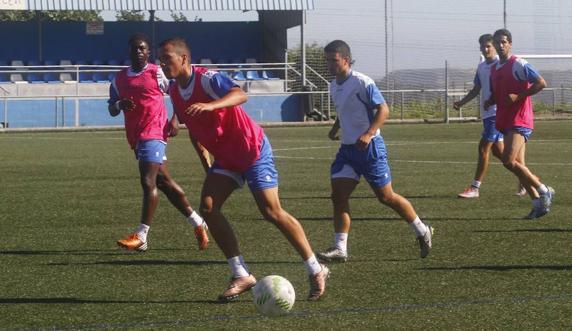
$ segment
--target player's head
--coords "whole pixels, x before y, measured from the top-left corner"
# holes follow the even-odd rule
[[[493,44],[493,36],[490,34],[484,34],[479,37],[479,40],[480,50],[485,59],[489,60],[493,59],[496,55],[496,51]]]
[[[345,74],[349,71],[352,64],[353,64],[350,47],[347,43],[341,40],[334,40],[324,47],[324,51],[327,63],[328,69],[331,74],[336,76]]]
[[[510,51],[512,47],[512,36],[510,32],[506,29],[500,29],[494,32],[493,39],[493,43],[496,50],[498,54],[501,59],[506,59],[510,55]]]
[[[138,33],[131,36],[128,42],[130,59],[134,68],[143,68],[147,64],[149,57],[150,52],[149,45],[149,40],[146,34]]]
[[[183,72],[184,68],[190,65],[191,61],[191,54],[189,46],[183,38],[177,38],[179,37],[167,39],[160,43],[158,55],[160,62],[160,64],[167,78],[171,79],[179,76]]]

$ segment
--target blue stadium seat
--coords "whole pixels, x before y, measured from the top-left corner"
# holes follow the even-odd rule
[[[111,59],[107,61],[108,65],[112,65],[116,66],[120,65],[120,61],[116,59]]]
[[[59,75],[57,73],[53,72],[51,72],[43,74],[43,79],[45,82],[52,83],[60,83]]]
[[[231,75],[232,79],[233,79],[237,81],[245,81],[246,79],[242,71],[236,70],[238,71],[233,72],[232,77]]]
[[[258,71],[254,70],[250,70],[246,72],[246,79],[249,80],[261,80],[264,79],[260,77],[258,73]]]
[[[117,73],[113,72],[108,74],[108,79],[110,82],[113,81],[114,78],[116,77]]]
[[[276,80],[281,79],[275,75],[273,71],[268,71],[264,70],[263,72],[262,70],[262,78],[268,80]]]
[[[0,84],[5,83],[10,83],[10,80],[8,74],[2,74],[4,73],[0,74]]]
[[[228,71],[218,71],[220,75],[225,76],[223,77],[231,78],[229,75]]]
[[[98,82],[109,82],[108,77],[108,73],[106,72],[97,72],[93,74],[93,81]]]
[[[61,61],[51,60],[45,60],[44,63],[45,66],[52,66],[59,65],[59,62]]]
[[[26,65],[29,66],[39,66],[41,65],[40,61],[34,60],[31,60],[27,61]]]
[[[95,65],[104,65],[104,61],[102,60],[94,60],[90,62],[92,63],[90,64]]]
[[[42,75],[38,73],[29,73],[26,78],[29,83],[44,83],[44,80]]]
[[[92,75],[91,73],[85,72],[80,72],[79,75],[79,81],[82,82],[93,82]]]
[[[130,66],[131,66],[131,61],[132,60],[128,59],[123,61],[123,65]]]

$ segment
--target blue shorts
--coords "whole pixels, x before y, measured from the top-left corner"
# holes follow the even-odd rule
[[[166,149],[167,143],[161,140],[142,140],[137,143],[135,149],[135,153],[136,159],[142,162],[149,162],[161,164],[167,160],[166,155]]]
[[[249,168],[245,172],[241,173],[228,170],[221,167],[216,161],[216,160],[208,172],[220,174],[233,178],[241,188],[246,180],[249,188],[252,192],[278,187],[278,173],[275,166],[272,148],[269,141],[266,136],[262,140],[260,155],[259,159]]]
[[[515,131],[524,137],[526,143],[528,141],[533,132],[533,130],[532,129],[520,126],[517,126],[510,129]]]
[[[388,164],[386,148],[382,136],[375,136],[364,151],[360,151],[353,145],[346,145],[342,144],[331,167],[331,179],[342,178],[349,178],[358,181],[362,175],[373,189],[377,189],[385,186],[391,182],[391,172]]]
[[[489,142],[498,142],[503,141],[503,134],[499,131],[496,129],[495,124],[496,120],[496,116],[494,116],[483,119],[483,126],[484,128],[482,134],[482,139]]]

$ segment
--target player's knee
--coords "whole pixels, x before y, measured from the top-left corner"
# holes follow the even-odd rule
[[[514,170],[517,168],[518,162],[514,159],[508,158],[504,158],[502,159],[503,163],[503,166],[509,170]]]
[[[378,194],[378,201],[385,205],[392,205],[395,201],[395,193],[393,192],[389,192],[387,193],[382,193]]]
[[[336,192],[332,193],[330,198],[331,198],[332,203],[336,206],[345,204],[348,202],[349,198],[349,197],[347,194],[335,193]]]
[[[283,210],[282,208],[265,208],[262,212],[263,217],[268,221],[274,223],[276,223],[283,219],[282,215],[284,211]]]
[[[199,208],[199,212],[204,218],[208,218],[212,215],[217,212],[217,211],[214,206],[212,199],[204,198],[203,198],[200,204]]]

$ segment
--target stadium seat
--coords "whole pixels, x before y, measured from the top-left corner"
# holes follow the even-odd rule
[[[209,58],[201,58],[199,62],[201,64],[213,64],[212,60]]]
[[[6,83],[10,83],[10,80],[8,75],[3,73],[0,73],[0,84]]]
[[[38,73],[33,73],[35,72],[27,74],[27,81],[30,83],[44,83],[43,75]]]
[[[93,64],[91,65],[104,65],[104,61],[102,60],[94,60],[90,62]]]
[[[230,74],[226,71],[218,71],[219,73],[220,74],[225,77],[230,78],[232,78],[228,75]]]
[[[87,72],[80,72],[79,75],[79,81],[82,82],[93,82],[92,75],[91,73]]]
[[[43,80],[48,83],[60,83],[61,81],[58,74],[54,72],[50,72],[43,74]]]
[[[130,66],[131,66],[131,60],[128,59],[123,61],[123,65]]]
[[[257,62],[256,58],[246,58],[245,61],[245,63],[257,63]]]
[[[246,79],[242,71],[236,70],[238,71],[233,72],[231,78],[237,81],[245,81]]]
[[[118,65],[120,65],[120,61],[116,59],[111,59],[107,61],[108,65],[120,66]]]
[[[262,80],[262,79],[258,73],[258,71],[254,70],[248,70],[250,71],[246,71],[246,79],[249,80]]]
[[[57,65],[62,61],[50,60],[45,60],[44,63],[45,66],[53,66]]]
[[[262,78],[268,80],[276,80],[281,79],[275,75],[273,71],[268,71],[264,70],[263,72],[262,70]]]
[[[40,66],[42,65],[40,61],[34,60],[31,60],[27,61],[26,65],[29,66]]]
[[[10,81],[14,83],[22,83],[27,82],[23,80],[23,75],[19,73],[15,74],[10,74]]]
[[[109,82],[108,77],[108,73],[106,72],[97,72],[93,74],[93,81],[97,82],[101,82],[101,83],[105,82]]]
[[[116,79],[115,78],[117,74],[118,73],[112,72],[108,74],[108,79],[110,82],[114,80],[112,79]]]

